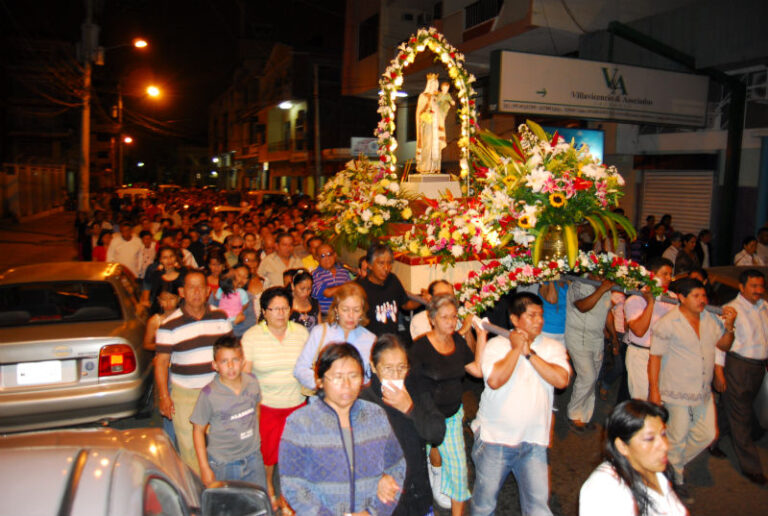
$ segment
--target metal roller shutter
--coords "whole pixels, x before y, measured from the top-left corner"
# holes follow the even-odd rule
[[[710,228],[714,171],[668,171],[649,170],[643,172],[643,197],[641,213],[642,225],[648,215],[655,215],[657,224],[664,214],[670,214],[672,218],[672,225],[674,229],[683,233],[692,233],[697,234],[701,229]]]

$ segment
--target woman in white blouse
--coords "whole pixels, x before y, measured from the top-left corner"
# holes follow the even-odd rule
[[[669,415],[665,408],[646,401],[634,399],[623,402],[616,406],[606,422],[606,440],[604,447],[605,460],[590,476],[581,488],[580,497],[580,516],[683,516],[689,513],[675,493],[666,472],[670,471],[667,459],[668,445],[665,424]]]

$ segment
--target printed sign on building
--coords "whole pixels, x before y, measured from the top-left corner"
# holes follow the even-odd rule
[[[703,126],[705,122],[709,79],[703,76],[619,64],[497,50],[492,57],[490,110],[503,113],[524,113],[562,117],[569,117],[668,125]]]

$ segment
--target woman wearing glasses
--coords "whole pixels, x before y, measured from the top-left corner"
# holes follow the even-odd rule
[[[434,403],[430,393],[415,391],[408,376],[409,364],[405,348],[397,336],[390,334],[385,334],[378,337],[372,349],[371,358],[372,371],[371,384],[361,392],[360,399],[375,403],[384,409],[395,434],[402,448],[407,467],[401,498],[393,514],[399,516],[424,516],[433,514],[432,510],[433,498],[428,475],[426,460],[426,443],[436,446],[442,442],[445,432],[445,419]]]
[[[295,412],[288,418],[280,445],[280,481],[286,499],[296,513],[302,515],[390,515],[396,507],[405,476],[406,466],[398,440],[393,433],[383,409],[372,403],[357,399],[363,384],[363,361],[357,349],[349,343],[334,343],[325,347],[318,357],[316,365],[318,400]]]
[[[430,470],[433,493],[436,502],[445,509],[450,508],[453,515],[461,515],[465,504],[470,497],[465,446],[462,425],[464,413],[462,402],[463,387],[462,381],[466,373],[482,379],[482,372],[479,365],[486,342],[486,332],[478,328],[478,338],[474,353],[466,341],[456,330],[458,319],[458,302],[454,295],[443,294],[432,297],[426,308],[432,329],[414,342],[409,351],[409,355],[418,391],[430,393],[436,405],[445,419],[446,429],[445,436],[439,447],[430,449]]]
[[[262,322],[246,331],[242,338],[242,345],[246,362],[245,370],[254,374],[258,379],[262,395],[259,429],[261,438],[261,444],[267,478],[267,491],[271,499],[274,510],[280,505],[284,505],[284,500],[277,501],[273,480],[274,469],[278,459],[278,448],[286,419],[291,413],[306,403],[300,385],[293,376],[293,369],[308,337],[308,332],[302,325],[289,321],[292,300],[290,291],[283,287],[270,287],[263,292],[260,299]]]
[[[363,358],[363,370],[365,379],[370,378],[370,368],[369,359],[372,347],[376,336],[364,327],[367,323],[366,313],[368,309],[365,291],[358,283],[348,282],[337,289],[329,309],[326,322],[315,326],[310,333],[309,338],[296,363],[294,375],[306,390],[306,395],[316,388],[314,368],[317,357],[325,345],[332,342],[347,342],[353,345]]]

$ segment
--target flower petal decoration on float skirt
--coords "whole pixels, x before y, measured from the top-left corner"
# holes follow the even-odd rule
[[[455,287],[460,304],[460,315],[479,314],[492,308],[501,297],[519,286],[558,280],[562,275],[571,274],[579,275],[589,273],[612,281],[625,290],[638,290],[648,285],[655,298],[665,292],[654,279],[653,273],[638,263],[610,253],[588,253],[580,252],[573,268],[563,259],[533,266],[529,257],[505,257],[498,260],[491,260],[481,268],[479,272],[471,271],[464,283],[456,283]]]
[[[463,181],[469,178],[469,144],[477,128],[476,93],[472,85],[477,79],[464,68],[464,56],[454,47],[433,26],[428,29],[421,28],[405,42],[398,47],[398,55],[392,60],[380,79],[379,112],[381,119],[374,133],[378,140],[378,152],[381,165],[387,169],[389,173],[396,173],[397,158],[395,152],[397,148],[395,133],[396,101],[398,88],[403,85],[403,71],[413,63],[417,55],[427,49],[433,52],[440,61],[447,69],[450,77],[457,90],[460,104],[456,111],[461,123],[461,133],[458,142],[460,153],[460,177]]]

